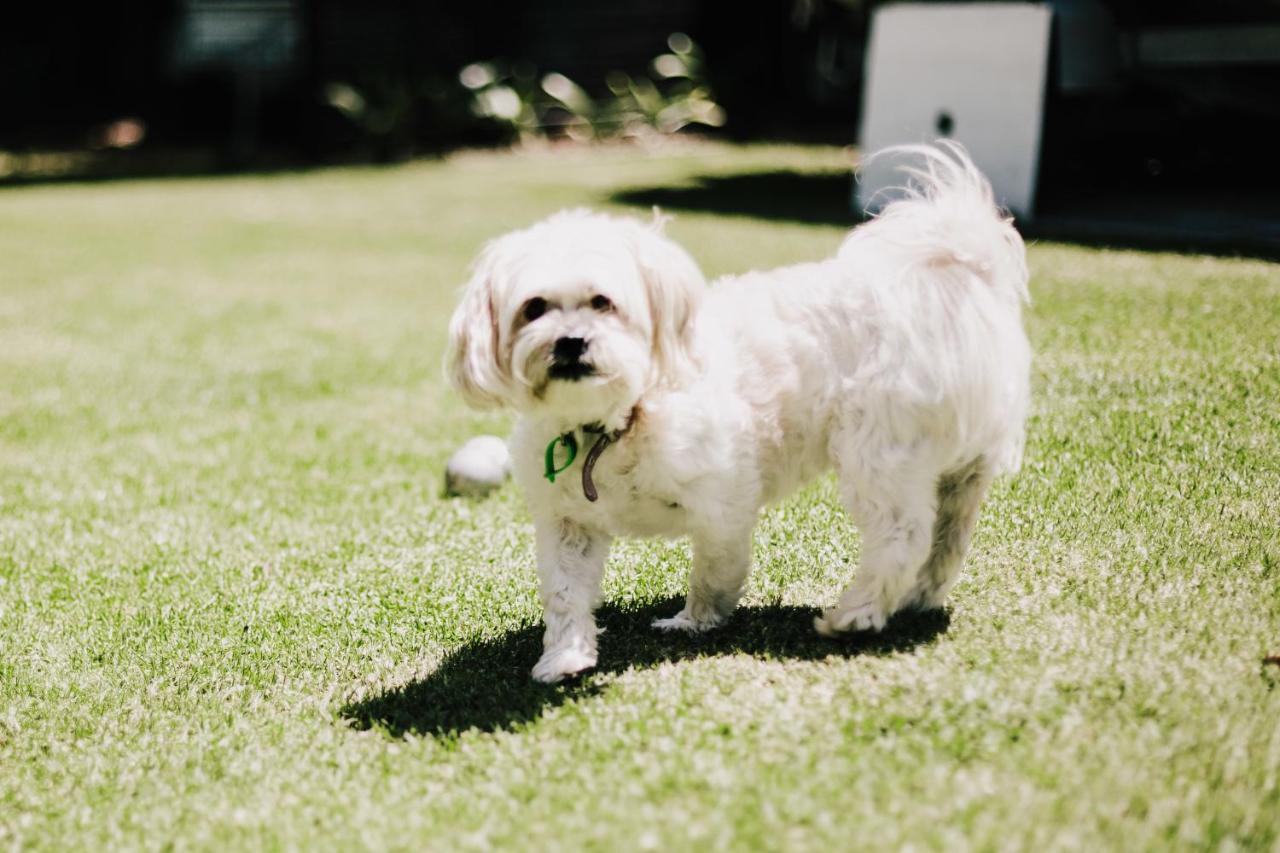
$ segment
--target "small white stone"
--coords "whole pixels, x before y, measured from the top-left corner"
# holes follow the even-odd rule
[[[509,476],[511,467],[509,451],[505,442],[500,438],[489,434],[472,438],[451,456],[446,466],[445,477],[446,492],[451,495],[481,497],[500,487]]]

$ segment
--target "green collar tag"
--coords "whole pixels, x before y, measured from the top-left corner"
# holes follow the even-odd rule
[[[574,462],[578,448],[576,439],[573,433],[566,433],[552,439],[547,446],[545,454],[545,477],[549,482],[554,483],[557,475],[567,470]],[[560,468],[555,467],[555,454],[557,444],[563,445],[566,449],[568,455],[566,460]]]

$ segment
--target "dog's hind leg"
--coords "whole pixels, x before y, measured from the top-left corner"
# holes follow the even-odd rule
[[[549,683],[593,667],[597,661],[597,627],[593,612],[599,601],[603,568],[608,554],[610,538],[603,534],[588,530],[566,519],[552,520],[540,519],[535,524],[541,597],[546,628],[543,641],[544,652],[531,673],[536,680]]]
[[[922,609],[941,608],[948,593],[957,580],[975,528],[981,505],[993,480],[993,470],[983,457],[973,462],[939,478],[937,489],[938,514],[934,524],[932,545],[928,559],[919,573],[908,603]]]
[[[881,630],[893,614],[902,608],[909,599],[920,570],[929,556],[936,513],[936,472],[920,469],[916,453],[909,447],[887,449],[875,455],[873,465],[858,459],[841,462],[840,484],[847,505],[863,537],[861,561],[853,582],[842,594],[837,605],[815,619],[815,627],[822,635],[831,636],[850,631]]]
[[[702,531],[693,533],[693,561],[685,607],[673,617],[655,620],[652,627],[668,631],[702,632],[719,626],[731,615],[742,595],[751,564],[752,527],[748,525],[744,530],[735,530],[730,534],[723,531]]]

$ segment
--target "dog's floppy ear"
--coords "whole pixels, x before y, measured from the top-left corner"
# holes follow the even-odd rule
[[[449,340],[445,355],[445,370],[447,378],[469,404],[476,407],[489,407],[503,404],[509,389],[509,379],[500,347],[500,328],[495,306],[496,287],[494,279],[500,270],[499,249],[496,243],[491,243],[484,250],[475,266],[472,277],[464,289],[462,300],[452,317],[449,328]]]
[[[636,239],[636,258],[646,286],[653,330],[653,349],[658,381],[676,381],[698,368],[693,348],[693,320],[706,287],[706,282],[695,261],[681,248],[662,234],[663,219],[655,217],[653,225],[639,227]]]

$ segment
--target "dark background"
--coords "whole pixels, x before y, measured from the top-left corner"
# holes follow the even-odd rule
[[[701,0],[429,2],[398,0],[294,0],[227,2],[215,0],[147,0],[140,2],[23,6],[6,12],[0,33],[0,151],[99,150],[102,168],[139,172],[199,168],[228,169],[406,158],[464,146],[510,142],[511,129],[472,115],[457,74],[469,62],[500,57],[544,72],[561,71],[595,94],[613,68],[641,73],[675,30],[689,33],[705,54],[709,81],[729,117],[722,136],[850,143],[856,141],[865,42],[874,0]],[[1274,154],[1280,123],[1280,62],[1159,69],[1124,68],[1108,91],[1064,95],[1050,79],[1042,176],[1049,199],[1054,187],[1091,181],[1111,186],[1279,184]],[[1280,23],[1280,0],[1220,0],[1216,2],[1103,0],[1125,38],[1146,28]],[[324,102],[325,85],[347,83],[389,109],[388,125],[371,132]],[[270,22],[265,43],[245,47],[209,28],[210,21],[232,26],[244,13]],[[146,136],[126,151],[104,140],[105,129],[124,116],[141,120]]]

